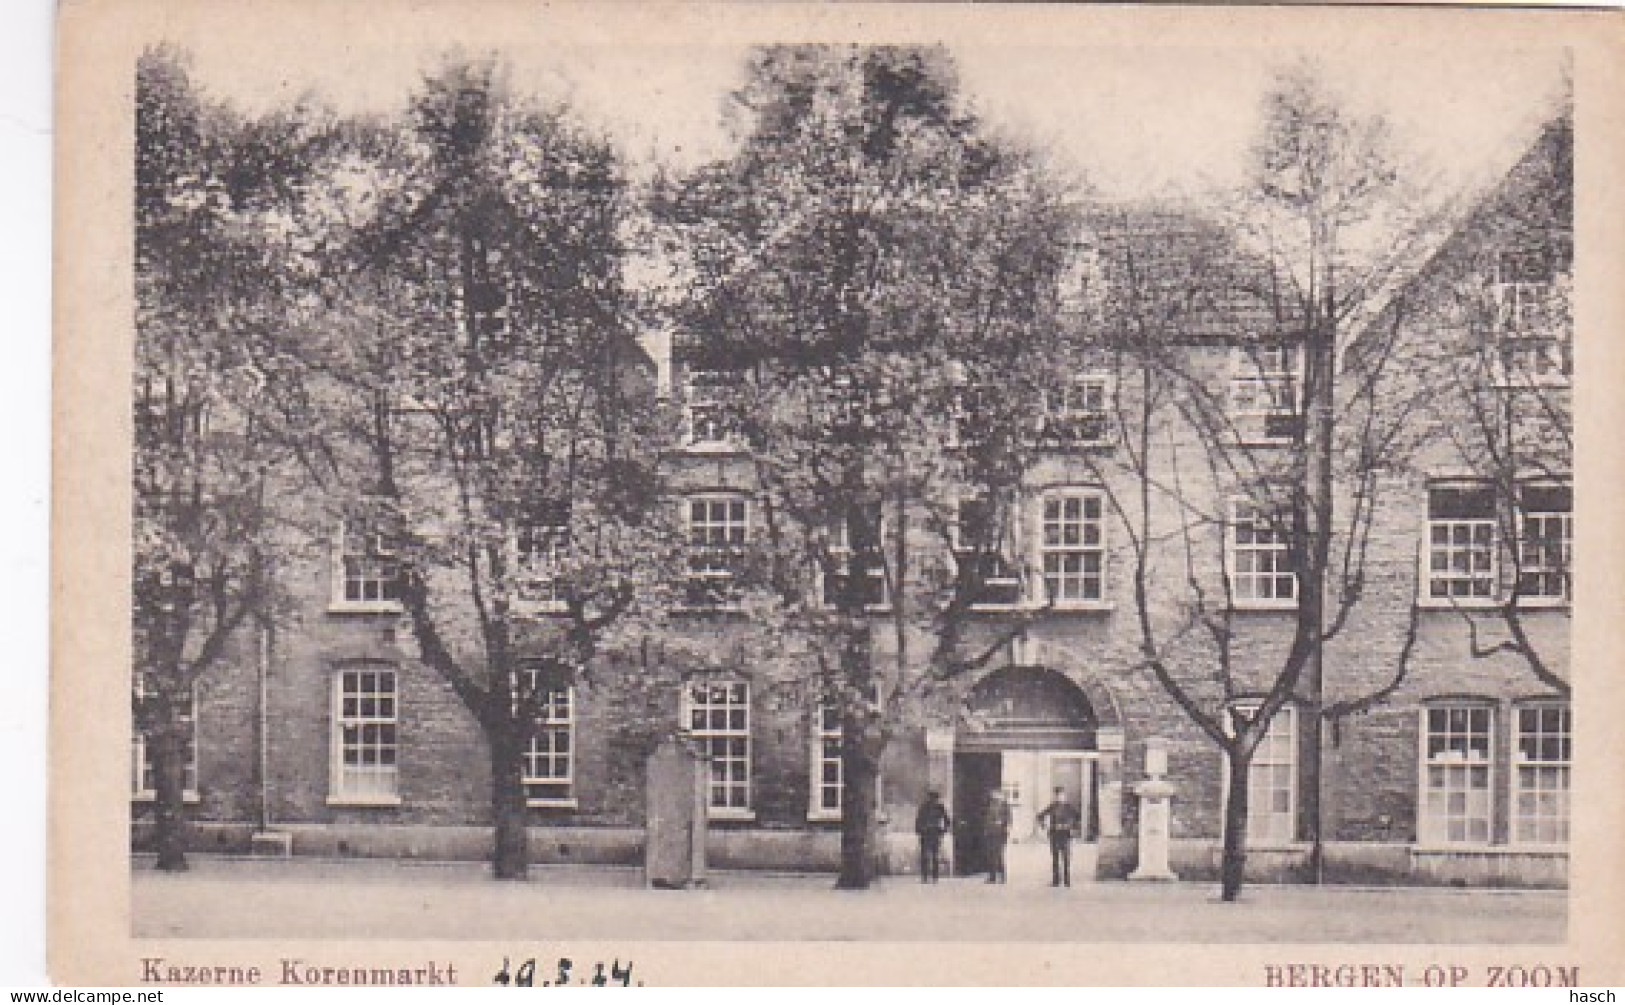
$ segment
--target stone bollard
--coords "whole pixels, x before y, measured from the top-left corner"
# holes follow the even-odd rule
[[[1177,788],[1166,779],[1167,767],[1166,740],[1152,737],[1146,741],[1146,779],[1131,787],[1139,802],[1138,865],[1127,879],[1139,881],[1172,881],[1178,878],[1169,865],[1171,817],[1171,799]]]

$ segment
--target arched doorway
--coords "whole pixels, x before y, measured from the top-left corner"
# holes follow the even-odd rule
[[[1042,666],[1010,666],[992,673],[975,685],[965,700],[955,729],[953,752],[953,792],[956,871],[963,875],[985,872],[988,866],[984,838],[986,812],[994,790],[1003,791],[1012,811],[1011,840],[1007,855],[1012,882],[1048,879],[1048,844],[1035,819],[1058,786],[1083,813],[1085,841],[1094,841],[1099,833],[1099,783],[1096,767],[1098,717],[1084,692],[1064,675]]]

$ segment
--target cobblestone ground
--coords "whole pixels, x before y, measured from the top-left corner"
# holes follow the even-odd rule
[[[461,939],[546,938],[664,940],[898,941],[917,940],[1252,943],[1558,943],[1565,937],[1566,898],[1563,892],[1251,886],[1238,904],[1221,904],[1211,884],[1090,883],[1056,890],[1044,885],[991,886],[978,879],[946,879],[934,886],[908,878],[887,879],[869,892],[835,891],[830,877],[727,873],[713,875],[709,890],[644,890],[637,869],[537,866],[526,884],[496,883],[480,865],[301,860],[270,861],[194,857],[192,871],[177,875],[155,873],[149,859],[136,862],[133,874],[134,934],[138,937],[210,937]]]

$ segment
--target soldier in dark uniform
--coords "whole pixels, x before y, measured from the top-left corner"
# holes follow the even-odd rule
[[[924,802],[919,806],[916,816],[915,828],[919,841],[920,878],[922,883],[939,881],[942,837],[951,827],[950,818],[937,790],[932,789],[927,792]]]
[[[1052,857],[1052,886],[1070,885],[1070,858],[1071,842],[1081,823],[1081,814],[1078,808],[1070,803],[1063,788],[1055,787],[1053,801],[1038,814],[1038,823],[1047,829]]]
[[[1006,851],[1012,819],[1009,806],[1002,791],[995,790],[991,795],[984,823],[984,837],[989,863],[988,883],[1007,883]]]

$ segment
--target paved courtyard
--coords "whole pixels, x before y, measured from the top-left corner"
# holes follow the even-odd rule
[[[536,867],[527,884],[496,883],[478,863],[431,864],[356,860],[245,860],[197,856],[184,875],[157,874],[144,858],[133,871],[134,934],[138,937],[203,937],[455,939],[550,938],[664,940],[923,940],[1141,942],[1557,943],[1565,936],[1566,898],[1563,892],[1253,886],[1238,904],[1222,904],[1212,884],[1146,885],[1109,881],[1053,890],[1046,884],[989,885],[979,879],[947,879],[931,887],[900,876],[864,892],[835,891],[831,877],[749,873],[714,873],[709,890],[645,890],[635,868]]]

